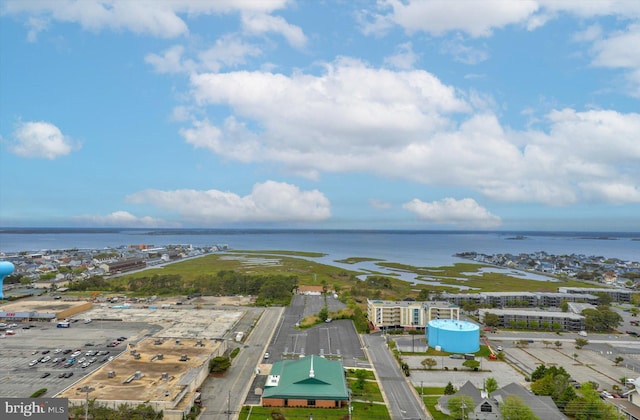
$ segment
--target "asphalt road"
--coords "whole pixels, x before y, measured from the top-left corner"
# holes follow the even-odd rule
[[[262,316],[246,339],[242,348],[224,377],[218,378],[210,378],[205,381],[202,390],[202,402],[205,409],[200,418],[204,420],[215,420],[236,419],[255,375],[256,366],[260,363],[266,346],[279,323],[284,308],[271,307],[265,309]]]
[[[408,382],[387,346],[383,336],[362,335],[371,364],[375,367],[376,374],[386,402],[391,418],[395,420],[412,419],[432,419],[423,407],[415,391]]]

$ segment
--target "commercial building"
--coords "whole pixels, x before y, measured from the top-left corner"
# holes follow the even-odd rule
[[[162,411],[165,420],[182,420],[190,411],[199,394],[198,390],[209,374],[208,364],[212,357],[222,354],[226,345],[225,340],[171,339],[149,338],[134,345],[130,343],[126,352],[59,394],[58,398],[69,398],[69,406],[81,406],[86,404],[86,398],[95,399],[96,403],[111,408],[116,408],[122,404],[133,407],[146,402],[156,411]]]
[[[512,327],[521,326],[525,328],[529,328],[536,329],[545,327],[556,330],[575,331],[585,330],[585,317],[574,313],[556,311],[558,312],[514,309],[479,309],[479,319],[483,321],[487,313],[496,314],[499,318],[499,327]]]
[[[29,300],[20,300],[0,306],[0,321],[26,322],[33,321],[52,321],[67,318],[91,309],[94,305],[90,302],[84,301],[39,300],[27,299]]]
[[[262,405],[268,407],[337,408],[347,406],[349,401],[349,390],[347,386],[343,364],[339,361],[331,361],[315,355],[311,355],[300,359],[292,360],[285,360],[274,363],[268,376],[262,396]]]
[[[400,301],[368,300],[367,304],[368,318],[373,329],[392,328],[415,329],[424,329],[428,322],[434,319],[459,319],[459,307],[448,302],[440,301]]]

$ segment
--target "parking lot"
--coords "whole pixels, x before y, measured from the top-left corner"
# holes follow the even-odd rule
[[[131,323],[102,321],[85,324],[81,321],[70,324],[71,328],[57,328],[56,323],[42,322],[32,322],[28,324],[20,324],[14,329],[15,335],[8,336],[0,341],[0,392],[2,397],[27,397],[42,388],[48,389],[43,397],[51,397],[60,392],[97,368],[109,362],[109,357],[116,357],[126,349],[128,343],[133,342],[158,331],[161,327],[143,323]],[[57,360],[54,364],[54,359],[68,359],[76,351],[81,352],[70,367],[63,367],[67,360]],[[120,337],[127,337],[119,344],[113,344]],[[83,363],[87,363],[94,358],[93,362],[82,368]],[[33,328],[23,329],[24,325],[33,325]],[[41,360],[31,366],[29,364],[36,360]],[[70,377],[59,377],[62,373]],[[79,362],[84,356],[85,362]],[[86,352],[94,352],[87,356]],[[95,352],[103,352],[97,356]]]
[[[303,330],[296,328],[296,323],[306,316],[317,314],[325,304],[325,296],[297,295],[292,300],[291,305],[286,308],[280,324],[267,350],[271,356],[265,363],[272,362],[288,358],[312,354],[330,357],[340,358],[346,367],[368,367],[360,340],[351,320],[337,320],[319,325]],[[340,310],[344,305],[332,296],[328,296],[326,301],[329,311]]]

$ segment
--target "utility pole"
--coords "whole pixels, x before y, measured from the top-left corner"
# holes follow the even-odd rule
[[[461,403],[462,420],[465,420],[465,411],[466,405],[464,401],[464,399]]]
[[[227,415],[227,419],[230,420],[230,416],[231,412],[230,407],[231,391],[229,389],[228,396],[228,400]]]

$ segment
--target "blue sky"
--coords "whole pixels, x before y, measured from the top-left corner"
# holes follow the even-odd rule
[[[640,231],[640,1],[452,0],[338,0],[328,1],[246,0],[61,0],[51,1],[0,1],[0,226],[239,227],[410,229],[597,230]]]

